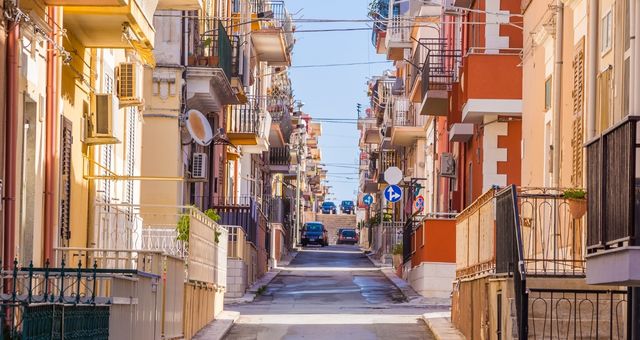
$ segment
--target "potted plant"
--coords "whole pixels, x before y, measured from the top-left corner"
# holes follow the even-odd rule
[[[393,268],[397,268],[402,265],[403,253],[403,245],[400,243],[394,245],[392,249],[393,261]]]
[[[569,210],[571,214],[574,219],[580,219],[585,215],[587,208],[586,196],[586,192],[582,189],[568,189],[564,191],[563,196],[567,201],[569,205]]]

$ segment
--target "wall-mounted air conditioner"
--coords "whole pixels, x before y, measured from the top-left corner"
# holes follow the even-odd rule
[[[440,159],[441,163],[440,164],[440,175],[443,177],[450,177],[455,178],[456,176],[456,161],[452,153],[442,153]]]
[[[115,70],[116,87],[117,93],[121,107],[134,106],[142,105],[144,102],[142,94],[142,67],[134,63],[120,63]]]
[[[192,157],[191,178],[196,179],[206,179],[207,159],[207,153],[194,153]]]
[[[93,94],[91,102],[91,118],[86,120],[86,135],[85,144],[117,144],[121,142],[120,139],[122,126],[122,122],[120,113],[118,100],[114,94]]]

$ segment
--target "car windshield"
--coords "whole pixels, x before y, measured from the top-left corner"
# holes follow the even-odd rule
[[[352,201],[343,201],[342,204],[346,206],[350,206],[354,204],[353,203]]]
[[[306,225],[306,231],[315,232],[322,232],[323,230],[323,225],[318,223],[311,223]]]
[[[355,237],[356,235],[355,231],[351,230],[343,230],[342,232],[342,236],[347,237]]]
[[[325,202],[324,204],[323,202],[323,207],[330,207],[334,206],[334,203],[330,202]]]

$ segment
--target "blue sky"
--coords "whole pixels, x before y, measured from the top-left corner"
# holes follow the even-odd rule
[[[356,104],[361,103],[364,109],[369,106],[366,91],[367,78],[391,67],[391,63],[321,68],[295,68],[295,66],[340,63],[385,61],[385,56],[376,54],[371,42],[371,30],[313,33],[297,33],[293,56],[293,67],[291,73],[295,98],[305,103],[303,111],[319,118],[357,118]],[[323,163],[327,164],[329,185],[331,186],[329,199],[337,201],[355,199],[358,187],[358,132],[356,123],[333,123],[323,122],[323,134],[320,140]],[[286,4],[290,12],[296,14],[294,18],[311,19],[366,19],[369,0],[288,0]],[[296,23],[297,30],[309,30],[366,27],[369,23]]]

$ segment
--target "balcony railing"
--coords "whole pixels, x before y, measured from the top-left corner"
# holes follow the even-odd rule
[[[260,0],[251,0],[250,7],[252,12],[257,14],[260,13],[267,14],[268,12],[270,18],[261,20],[260,25],[261,29],[266,29],[273,28],[282,29],[285,37],[285,45],[289,50],[294,43],[293,30],[293,26],[291,16],[286,9],[284,1],[274,0],[270,1]]]
[[[408,98],[404,97],[396,97],[393,101],[391,112],[391,122],[393,126],[402,127],[408,127],[423,126],[425,119],[417,114],[411,102]]]
[[[192,22],[194,32],[198,32],[190,42],[189,50],[191,54],[188,61],[190,66],[197,66],[221,68],[229,80],[233,76],[237,76],[236,72],[238,69],[238,52],[233,49],[237,49],[237,39],[230,37],[221,21],[214,19],[194,19]]]
[[[236,105],[232,105],[228,125],[227,133],[238,133],[259,134],[260,126],[260,107],[261,103],[259,97],[248,97],[247,103]]]
[[[587,205],[589,214],[587,232],[587,249],[591,252],[624,246],[638,246],[640,233],[640,169],[637,165],[637,157],[640,146],[640,141],[637,136],[639,116],[629,116],[622,121],[604,132],[601,136],[590,141],[586,146],[587,162]]]
[[[402,44],[411,43],[411,28],[413,24],[413,19],[411,18],[399,16],[395,16],[390,18],[387,28],[387,33],[386,37],[387,41],[387,47],[392,46],[396,43]]]
[[[291,164],[290,159],[290,147],[275,147],[277,148],[272,147],[269,151],[269,164],[272,165],[288,166]]]
[[[420,39],[420,44],[427,49],[427,56],[423,64],[422,73],[422,97],[425,98],[429,90],[439,90],[450,91],[454,82],[458,81],[457,76],[458,68],[461,63],[462,54],[460,50],[452,49],[449,48],[445,39],[435,38],[427,38],[425,39]]]

